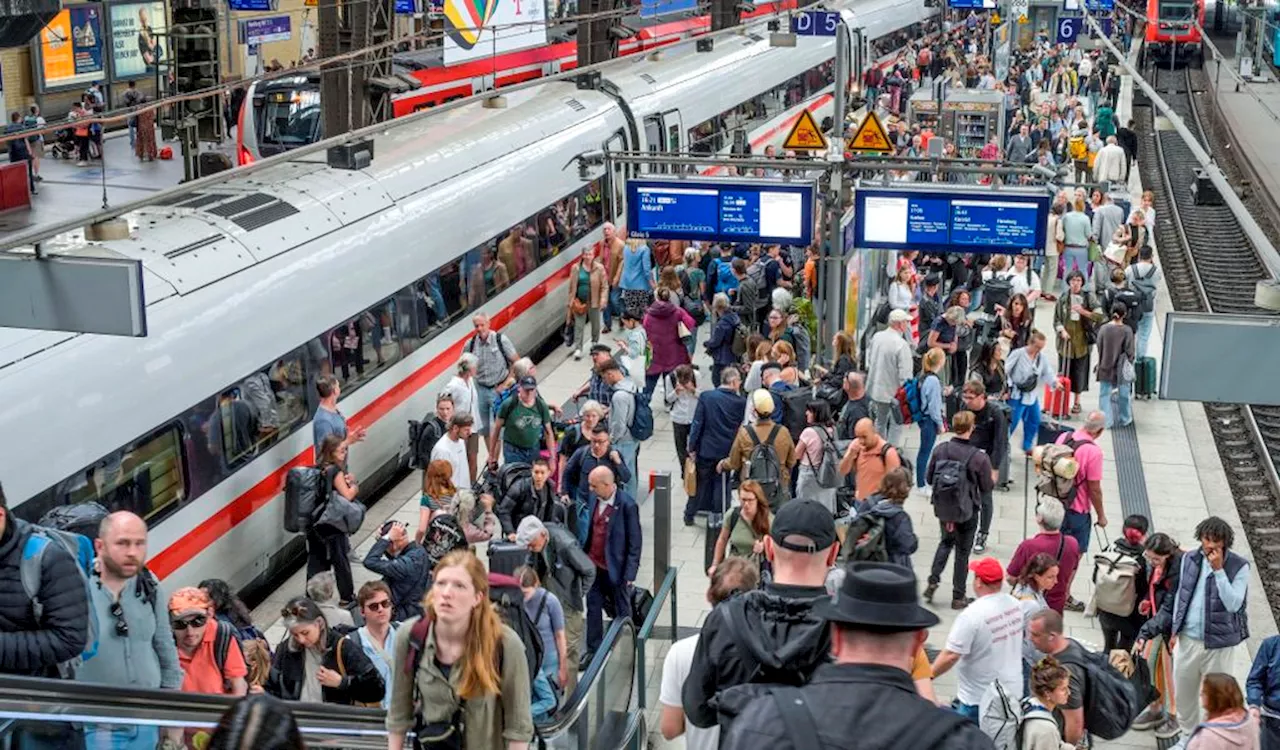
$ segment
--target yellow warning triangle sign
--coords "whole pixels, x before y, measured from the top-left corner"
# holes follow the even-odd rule
[[[787,136],[783,145],[784,150],[825,150],[827,146],[827,141],[810,112],[806,109],[801,111],[800,115]]]
[[[879,118],[874,111],[868,111],[854,135],[848,142],[847,147],[850,151],[866,153],[873,152],[891,154],[894,150],[886,131]]]

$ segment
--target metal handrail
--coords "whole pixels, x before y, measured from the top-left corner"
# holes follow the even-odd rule
[[[646,674],[647,670],[646,653],[646,645],[651,636],[665,601],[670,595],[671,601],[670,613],[671,625],[671,641],[676,641],[678,629],[678,615],[676,603],[678,576],[678,569],[670,565],[666,571],[661,585],[654,595],[652,606],[636,638],[637,666],[637,682],[638,706],[643,711],[646,707]]]
[[[596,683],[605,672],[605,667],[613,656],[620,637],[626,630],[634,630],[633,624],[625,618],[615,618],[591,662],[580,678],[572,694],[566,699],[562,708],[549,722],[536,725],[539,734],[544,737],[560,734],[576,724],[588,705],[590,693],[595,689]]]

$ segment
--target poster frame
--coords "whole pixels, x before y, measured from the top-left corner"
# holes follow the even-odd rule
[[[114,51],[114,46],[110,52],[110,60],[111,82],[120,82],[137,81],[155,78],[157,74],[155,70],[131,75],[121,75],[117,72]],[[112,2],[99,3],[107,9],[104,16],[110,26],[111,12],[115,7],[149,4],[158,4],[153,0],[119,0]],[[163,30],[157,35],[168,42],[170,25],[168,2],[159,2],[164,14],[164,23]],[[112,33],[109,37],[114,44],[114,34]]]
[[[45,77],[45,59],[42,40],[44,27],[43,25],[29,43],[31,47],[32,77],[35,90],[37,94],[60,93],[77,90],[86,90],[94,80],[109,82],[114,71],[107,59],[109,51],[101,42],[103,22],[105,20],[107,3],[101,2],[84,2],[64,5],[59,12],[91,6],[98,7],[100,21],[99,46],[102,57],[102,71],[93,79],[69,83],[49,84]]]

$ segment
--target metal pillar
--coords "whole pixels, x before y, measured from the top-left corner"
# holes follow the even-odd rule
[[[739,6],[739,0],[711,0],[711,28],[712,32],[730,28],[740,25],[741,21]]]
[[[345,62],[330,62],[321,65],[322,134],[330,136],[349,131],[353,125],[349,69]],[[335,0],[328,0],[319,4],[317,9],[318,31],[318,55],[322,60],[329,59],[348,50],[350,46],[350,30],[347,23],[346,15],[352,8]]]
[[[651,475],[653,484],[654,515],[653,538],[653,580],[651,590],[657,592],[661,586],[670,565],[672,503],[672,474],[668,471],[652,471]]]
[[[818,315],[818,340],[814,351],[829,355],[834,334],[841,326],[841,291],[843,283],[843,251],[840,223],[842,213],[842,184],[843,140],[847,108],[847,93],[850,74],[850,41],[846,36],[851,32],[842,24],[837,28],[835,58],[833,115],[834,129],[830,159],[834,168],[829,171],[830,176],[826,204],[827,242],[819,244],[821,255],[818,283],[818,304],[814,310]],[[874,103],[868,102],[868,111]]]
[[[578,8],[580,14],[585,15],[586,19],[578,23],[577,50],[579,68],[615,59],[618,55],[618,39],[609,32],[616,21],[610,18],[599,18],[598,16],[614,9],[614,0],[579,0]]]

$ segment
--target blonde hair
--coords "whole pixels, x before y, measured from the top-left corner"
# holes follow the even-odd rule
[[[922,368],[926,371],[936,373],[944,364],[946,357],[945,352],[939,347],[933,347],[926,352],[922,359]]]
[[[481,601],[471,612],[461,659],[455,666],[462,670],[457,692],[461,699],[468,700],[487,695],[501,695],[501,677],[498,666],[498,651],[503,635],[502,621],[494,606],[488,599],[489,587],[486,570],[471,550],[458,550],[448,554],[435,566],[433,574],[437,579],[441,571],[455,567],[464,569]],[[429,590],[423,601],[426,617],[435,618],[433,591]]]

